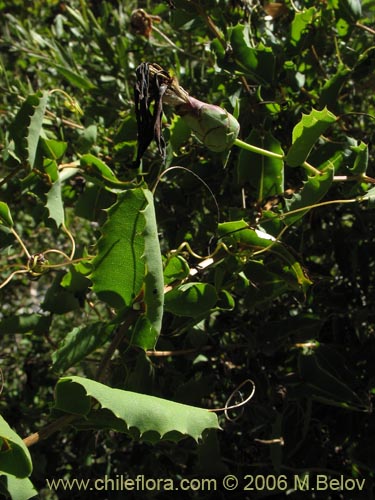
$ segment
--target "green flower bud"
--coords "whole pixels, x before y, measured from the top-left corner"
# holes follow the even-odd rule
[[[240,127],[238,121],[227,111],[219,106],[205,103],[188,95],[186,103],[178,107],[177,112],[196,135],[199,140],[209,149],[215,152],[222,152],[228,150],[233,144],[237,138]]]

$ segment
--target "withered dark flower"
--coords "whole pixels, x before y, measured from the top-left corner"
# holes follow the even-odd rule
[[[135,163],[138,168],[141,158],[153,139],[156,141],[161,156],[164,163],[166,155],[166,148],[161,126],[163,110],[162,105],[162,98],[167,88],[167,84],[163,83],[163,77],[155,76],[152,71],[150,79],[150,67],[149,63],[141,63],[136,70],[136,83],[134,88],[135,102],[135,108],[138,131],[138,148],[137,157]],[[153,105],[154,109],[152,114],[149,108]]]
[[[163,109],[163,103],[172,107],[175,113],[179,115],[196,135],[199,140],[209,149],[216,152],[222,152],[228,150],[236,140],[239,132],[239,124],[235,118],[224,109],[218,106],[203,102],[189,95],[179,84],[176,78],[172,77],[157,64],[142,63],[137,69],[137,82],[135,88],[136,113],[138,126],[138,149],[137,164],[154,137],[163,159],[165,159],[165,143],[162,135],[161,124]],[[152,115],[149,109],[154,102],[154,112]]]

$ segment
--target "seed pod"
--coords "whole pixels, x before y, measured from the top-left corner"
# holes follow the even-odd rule
[[[226,110],[216,105],[205,103],[189,95],[186,103],[178,107],[176,111],[183,119],[196,135],[199,140],[209,149],[215,152],[222,152],[228,150],[233,144],[239,134],[240,126],[237,120]]]

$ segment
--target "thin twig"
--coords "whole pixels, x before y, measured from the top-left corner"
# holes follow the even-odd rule
[[[373,35],[375,35],[375,30],[374,30],[371,28],[357,21],[356,24],[356,26],[366,31],[367,31]]]
[[[37,432],[30,435],[23,439],[24,444],[29,447],[39,442],[39,441],[47,438],[56,432],[60,431],[63,428],[72,423],[72,422],[77,419],[81,417],[77,415],[73,415],[69,414],[70,415],[65,415],[44,427]]]

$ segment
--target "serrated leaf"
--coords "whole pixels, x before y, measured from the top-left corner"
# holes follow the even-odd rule
[[[260,201],[268,197],[282,193],[284,190],[284,174],[283,176],[284,165],[283,160],[279,159],[262,156],[246,150],[241,149],[237,166],[237,177],[240,184],[248,184],[250,188],[250,197]],[[261,134],[254,129],[245,141],[255,146],[283,155],[280,143],[269,133]]]
[[[0,479],[0,483],[4,483],[4,487],[9,494],[12,500],[27,500],[35,497],[39,495],[32,483],[28,478],[18,478],[13,475],[9,474],[4,474]]]
[[[129,340],[130,343],[146,351],[147,350],[155,349],[155,347],[160,331],[156,329],[146,315],[141,315],[137,320],[135,325],[131,332],[131,336]]]
[[[108,217],[102,229],[102,235],[98,243],[98,253],[93,262],[93,271],[90,277],[93,284],[93,289],[100,299],[116,309],[120,309],[130,306],[141,290],[145,273],[145,265],[143,257],[145,249],[145,242],[143,234],[146,224],[144,210],[147,204],[143,189],[139,188],[121,192],[116,203],[108,209]]]
[[[48,99],[48,92],[43,92],[40,97],[38,105],[34,106],[34,112],[30,119],[30,124],[28,128],[27,140],[28,150],[28,161],[33,169],[36,156],[37,150],[38,145],[42,128],[43,121]]]
[[[336,121],[336,116],[325,108],[320,111],[313,109],[309,115],[303,114],[300,122],[294,127],[292,135],[292,145],[289,150],[286,159],[287,164],[292,167],[296,167],[302,165],[307,158],[312,148],[322,133],[323,134],[330,125]]]
[[[307,181],[305,181],[302,190],[294,194],[290,199],[286,199],[285,202],[284,222],[289,225],[294,223],[305,215],[311,208],[315,204],[319,202],[328,191],[332,184],[334,175],[334,165],[325,169],[325,171],[320,174],[309,177]],[[288,216],[286,213],[301,209],[304,207],[309,207],[305,209]]]
[[[236,26],[227,28],[228,41],[231,47],[231,54],[228,58],[228,53],[224,50],[222,45],[218,39],[214,39],[211,43],[211,49],[216,55],[221,68],[225,69],[231,72],[240,72],[246,75],[256,82],[266,86],[273,82],[275,75],[275,57],[271,48],[261,43],[254,47],[250,40],[249,29],[247,25],[241,24],[237,24]]]
[[[260,43],[255,47],[252,46],[249,35],[249,29],[247,25],[239,24],[232,28],[228,28],[228,34],[232,50],[231,59],[235,61],[236,65],[246,74],[251,75],[258,83],[269,84],[274,80],[275,58],[271,48]]]
[[[4,224],[7,227],[13,227],[14,223],[10,212],[9,207],[5,202],[0,202],[0,223]]]
[[[62,198],[61,185],[60,177],[58,178],[52,185],[47,194],[47,200],[46,207],[49,212],[49,217],[55,221],[58,228],[65,222],[64,206]]]
[[[20,478],[24,478],[30,475],[32,471],[32,463],[30,454],[28,449],[19,435],[14,431],[11,428],[0,414],[0,437],[2,442],[0,452],[0,472],[4,472]]]
[[[82,327],[77,327],[70,331],[65,338],[62,346],[52,354],[53,368],[57,371],[64,371],[68,368],[76,364],[106,342],[114,328],[114,325],[98,322]]]
[[[138,430],[140,437],[154,441],[169,437],[175,440],[190,436],[197,441],[202,437],[202,432],[209,428],[220,429],[216,414],[203,409],[181,404],[152,396],[111,388],[95,381],[75,376],[59,379],[55,389],[55,408],[65,412],[84,417],[83,423],[94,429],[97,421],[99,429],[106,425],[122,432],[130,432],[134,428]],[[110,419],[101,419],[100,416],[103,412],[112,416],[113,425]],[[93,400],[99,405],[100,409],[92,410]]]
[[[181,316],[197,317],[207,313],[214,307],[218,299],[215,287],[208,283],[186,283],[175,288],[167,293],[165,297],[165,309],[170,312],[176,315]]]
[[[145,315],[158,335],[160,332],[163,313],[164,297],[164,283],[163,268],[159,241],[158,236],[153,196],[149,190],[142,190],[147,201],[147,205],[143,211],[145,219],[145,226],[143,231],[144,243],[144,251],[143,258],[145,265],[144,290],[144,296],[143,300],[146,307]],[[153,346],[147,348],[154,348],[155,343]]]
[[[368,146],[361,141],[358,146],[352,146],[351,149],[356,155],[353,167],[348,169],[355,175],[362,175],[366,173],[368,165],[368,156],[369,158],[368,150]]]
[[[317,13],[316,7],[311,7],[308,9],[304,10],[301,12],[296,12],[293,20],[291,24],[291,33],[290,40],[292,45],[297,46],[305,33],[309,26],[313,23]]]
[[[9,129],[10,133],[10,137],[14,140],[15,146],[15,151],[18,157],[28,162],[32,169],[35,162],[39,140],[48,99],[48,92],[37,92],[39,93],[29,95],[23,103]]]

